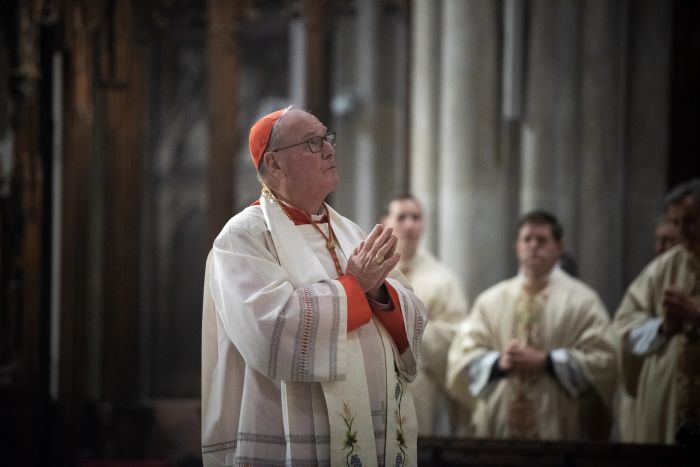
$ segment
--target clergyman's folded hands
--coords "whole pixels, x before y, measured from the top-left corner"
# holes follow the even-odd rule
[[[396,251],[397,237],[393,235],[393,228],[386,228],[378,223],[363,242],[354,249],[347,263],[346,273],[355,277],[366,294],[376,300],[382,300],[382,287],[385,280],[390,271],[395,268],[401,256]]]

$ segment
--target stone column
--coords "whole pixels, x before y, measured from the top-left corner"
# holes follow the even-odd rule
[[[400,128],[405,125],[396,106],[403,104],[399,99],[406,94],[398,88],[407,84],[396,80],[399,67],[405,66],[405,56],[397,52],[403,44],[404,26],[384,12],[384,5],[373,0],[359,0],[355,12],[354,30],[351,34],[354,40],[350,45],[346,37],[339,38],[346,46],[334,49],[341,55],[334,69],[339,73],[350,73],[350,81],[345,77],[333,77],[339,92],[335,97],[333,108],[338,131],[342,128],[337,148],[338,164],[341,169],[342,184],[334,200],[337,206],[366,230],[371,229],[378,220],[385,200],[390,194],[406,184],[402,169],[397,164],[403,164],[407,156],[397,141],[405,131]],[[346,21],[339,21],[340,30],[347,30],[349,26]]]
[[[359,111],[357,120],[355,154],[354,152],[356,181],[355,185],[356,211],[356,222],[365,229],[369,229],[375,222],[379,213],[378,198],[378,178],[375,178],[377,170],[376,161],[383,156],[377,146],[378,142],[380,93],[378,88],[380,59],[378,47],[380,16],[380,4],[373,0],[358,0],[357,5],[356,25],[357,29],[357,90],[359,101]]]
[[[353,15],[345,14],[335,17],[333,35],[333,71],[332,75],[333,85],[333,98],[332,103],[333,121],[328,123],[332,129],[337,132],[336,151],[336,160],[341,180],[339,188],[332,196],[333,206],[344,215],[357,221],[358,202],[355,191],[358,177],[357,151],[356,122],[359,112],[359,101],[356,88],[357,60],[359,55],[356,51],[358,45],[356,37],[357,26],[357,18]]]
[[[618,305],[623,290],[622,271],[623,231],[624,141],[624,77],[625,40],[627,33],[625,14],[626,3],[587,1],[583,5],[583,12],[581,20],[582,42],[581,53],[579,133],[580,162],[578,206],[579,238],[577,256],[581,278],[595,289],[610,309]]]
[[[384,74],[382,88],[391,91],[390,95],[391,101],[386,102],[387,136],[391,136],[390,140],[385,137],[385,142],[391,150],[391,171],[393,175],[390,186],[385,187],[387,192],[383,194],[382,203],[386,200],[390,194],[407,191],[410,182],[409,125],[410,113],[409,109],[410,69],[409,57],[411,45],[409,37],[411,28],[409,23],[410,7],[407,3],[401,6],[391,13],[387,19],[387,27],[391,36],[388,41],[391,45],[389,50],[384,52],[384,56],[391,57],[387,61],[391,68],[390,73]]]
[[[302,109],[306,109],[306,51],[305,17],[296,16],[289,19],[289,45],[288,49],[289,61],[289,92],[290,104]]]
[[[627,165],[624,198],[625,227],[623,285],[628,285],[652,257],[652,234],[657,216],[660,214],[668,170],[670,105],[669,101],[671,33],[671,3],[652,0],[641,0],[630,3],[630,38],[628,64],[629,76],[628,80],[627,129],[628,140],[626,158]]]
[[[441,128],[439,176],[439,255],[460,277],[471,299],[487,287],[511,274],[508,268],[508,258],[512,257],[509,223],[508,195],[510,162],[501,156],[499,146],[500,27],[499,8],[495,2],[475,0],[445,0],[442,11],[440,124]]]
[[[553,2],[538,0],[530,3],[529,48],[527,86],[527,102],[521,137],[521,169],[520,212],[536,209],[545,209],[556,215],[564,227],[567,251],[576,251],[577,175],[577,89],[579,77],[579,37],[577,30],[580,2],[572,0]]]
[[[437,175],[439,164],[439,145],[441,137],[439,119],[440,87],[440,36],[441,0],[430,2],[422,0],[412,0],[411,27],[412,38],[410,106],[410,189],[423,205],[426,228],[423,243],[430,251],[437,252],[438,184]]]
[[[331,64],[329,56],[331,49],[331,24],[332,20],[329,0],[304,0],[303,5],[304,15],[306,23],[304,44],[305,48],[305,82],[304,103],[307,109],[323,122],[328,122],[330,117],[330,84]]]

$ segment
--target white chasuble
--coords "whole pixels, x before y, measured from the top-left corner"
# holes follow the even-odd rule
[[[398,266],[413,287],[414,292],[424,304],[427,314],[427,322],[421,345],[421,359],[416,379],[408,386],[414,400],[419,429],[418,436],[437,436],[472,437],[470,410],[450,397],[445,386],[447,359],[447,353],[461,321],[465,319],[468,313],[468,301],[457,276],[431,254],[420,248],[411,259],[399,261]]]
[[[629,398],[626,408],[633,408],[632,423],[623,418],[627,423],[621,424],[622,438],[634,442],[675,444],[678,430],[685,425],[700,427],[700,364],[700,329],[686,324],[683,330],[669,338],[658,332],[663,319],[663,297],[665,289],[671,286],[683,289],[696,300],[700,300],[700,260],[681,245],[677,245],[652,261],[629,286],[612,323],[621,343],[622,382]]]
[[[207,266],[203,319],[202,420],[203,457],[205,465],[297,466],[392,465],[416,465],[415,417],[410,396],[403,393],[395,398],[396,391],[415,376],[420,338],[423,327],[422,305],[394,273],[388,281],[398,293],[405,326],[410,346],[401,356],[380,321],[374,320],[347,334],[348,295],[340,282],[322,238],[311,225],[295,226],[278,206],[263,196],[259,206],[251,206],[233,218],[217,238]],[[338,259],[344,271],[348,256],[365,236],[356,225],[327,207],[338,244]]]
[[[448,357],[448,386],[453,396],[474,407],[473,421],[477,437],[500,438],[533,438],[551,440],[607,439],[609,427],[596,425],[608,413],[616,378],[616,355],[607,313],[598,296],[586,285],[555,267],[550,276],[547,287],[536,296],[529,296],[523,292],[523,280],[521,276],[504,281],[488,289],[478,297],[467,319],[453,341]],[[553,369],[534,374],[513,372],[499,378],[492,378],[492,372],[500,354],[514,338],[549,354]]]

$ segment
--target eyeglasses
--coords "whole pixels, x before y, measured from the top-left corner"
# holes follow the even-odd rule
[[[322,136],[316,136],[304,141],[283,147],[272,150],[269,152],[277,152],[293,147],[304,144],[308,144],[310,152],[315,153],[321,152],[323,148],[324,141],[329,143],[333,147],[335,148],[336,142],[335,144],[336,136],[335,132],[328,132]]]

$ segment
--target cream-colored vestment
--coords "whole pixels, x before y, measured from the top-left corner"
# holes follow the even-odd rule
[[[681,245],[677,245],[651,262],[630,285],[615,316],[613,325],[620,342],[622,375],[625,390],[635,399],[626,405],[634,411],[631,417],[622,416],[621,436],[624,440],[646,443],[674,443],[676,432],[689,408],[700,411],[700,364],[700,337],[697,329],[687,328],[669,339],[658,332],[663,320],[662,302],[664,290],[669,286],[680,287],[700,301],[700,260]],[[690,390],[689,383],[696,385],[697,391]]]
[[[615,385],[615,351],[606,310],[595,292],[556,267],[550,275],[547,287],[534,296],[524,291],[522,275],[503,281],[482,293],[477,299],[465,323],[453,342],[448,359],[448,386],[454,396],[461,399],[467,406],[474,405],[473,420],[477,437],[560,440],[607,438],[608,424],[596,425],[610,418],[604,416]],[[505,377],[494,378],[492,372],[501,352],[513,338],[546,352],[551,356],[553,374],[544,371],[536,373],[510,372]]]
[[[427,314],[427,325],[422,337],[421,358],[416,379],[409,386],[415,404],[418,423],[418,435],[423,436],[471,436],[471,414],[450,397],[445,386],[447,358],[447,353],[459,325],[466,317],[468,310],[468,302],[456,275],[427,251],[419,249],[410,260],[400,262],[398,266],[411,284],[415,293],[424,304]]]
[[[310,225],[295,226],[275,204],[263,196],[258,206],[250,206],[230,220],[220,233],[209,256],[205,280],[202,343],[202,447],[204,466],[337,466],[361,461],[364,466],[392,465],[401,460],[406,465],[415,465],[416,426],[412,400],[404,386],[415,377],[421,336],[424,325],[423,307],[398,271],[387,279],[398,295],[409,346],[400,356],[392,339],[376,318],[354,331],[347,333],[348,297],[320,234]],[[349,255],[364,237],[359,227],[327,207],[338,243],[338,255],[343,271]]]

